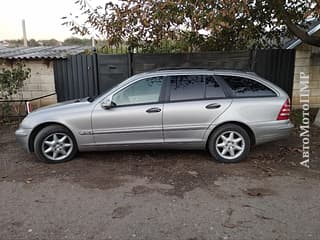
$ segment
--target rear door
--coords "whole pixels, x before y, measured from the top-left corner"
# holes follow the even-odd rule
[[[163,118],[164,140],[167,143],[174,142],[178,143],[183,142],[199,142],[203,141],[204,134],[212,122],[222,114],[228,107],[231,103],[231,99],[227,99],[224,91],[222,87],[212,75],[178,75],[176,76],[169,76],[167,80],[167,98],[164,107]]]

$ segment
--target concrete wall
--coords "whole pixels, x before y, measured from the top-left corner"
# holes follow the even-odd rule
[[[53,62],[46,60],[25,60],[26,67],[31,68],[31,76],[29,79],[25,80],[23,88],[19,90],[17,94],[12,97],[16,100],[22,100],[20,99],[26,100],[39,97],[56,92],[55,91],[54,77],[53,66]],[[47,97],[40,100],[33,101],[31,102],[34,108],[51,104],[58,102],[55,94],[54,96]],[[10,67],[13,62],[6,62],[6,67]]]
[[[309,98],[311,107],[314,108],[320,107],[320,52],[319,48],[313,47],[307,45],[301,44],[296,50],[295,71],[294,78],[293,91],[293,95],[292,104],[293,108],[301,108],[299,90],[300,92],[300,72],[304,72],[304,73],[309,75],[309,80],[310,96]]]

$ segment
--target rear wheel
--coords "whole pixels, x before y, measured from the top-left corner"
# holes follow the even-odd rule
[[[68,161],[74,157],[77,152],[77,147],[76,142],[73,136],[70,131],[63,127],[58,125],[52,125],[44,128],[37,134],[34,143],[34,148],[36,156],[41,160],[47,162],[52,163],[56,163]]]
[[[250,150],[250,138],[247,132],[241,127],[237,125],[233,124],[226,124],[216,129],[210,137],[208,144],[208,148],[210,153],[217,161],[225,163],[234,163],[239,162],[247,157]]]

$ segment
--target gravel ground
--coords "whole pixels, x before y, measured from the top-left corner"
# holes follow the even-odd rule
[[[320,171],[318,167],[320,160],[320,130],[313,128],[311,159],[314,167],[310,170],[300,166],[301,156],[301,145],[297,131],[293,131],[291,137],[287,140],[255,147],[247,160],[238,164],[221,164],[211,161],[209,154],[203,151],[133,151],[86,153],[79,154],[75,160],[62,164],[47,164],[37,161],[34,155],[26,153],[15,143],[13,127],[0,127],[0,240],[37,239],[72,239],[76,240],[87,239],[103,240],[108,239],[180,239],[187,240],[232,239],[311,239],[320,240]]]

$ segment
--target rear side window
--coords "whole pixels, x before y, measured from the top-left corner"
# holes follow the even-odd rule
[[[225,94],[222,88],[217,82],[214,78],[213,76],[206,76],[206,90],[205,97],[208,98],[221,98],[225,97]]]
[[[242,77],[234,76],[221,76],[227,84],[228,84],[232,91],[234,96],[239,97],[271,97],[276,96],[275,92],[271,90],[271,89],[260,83],[254,80]]]
[[[173,76],[169,77],[170,79],[170,101],[194,100],[210,98],[217,98],[226,97],[221,87],[215,80],[213,76],[207,75],[179,75],[177,76]]]

